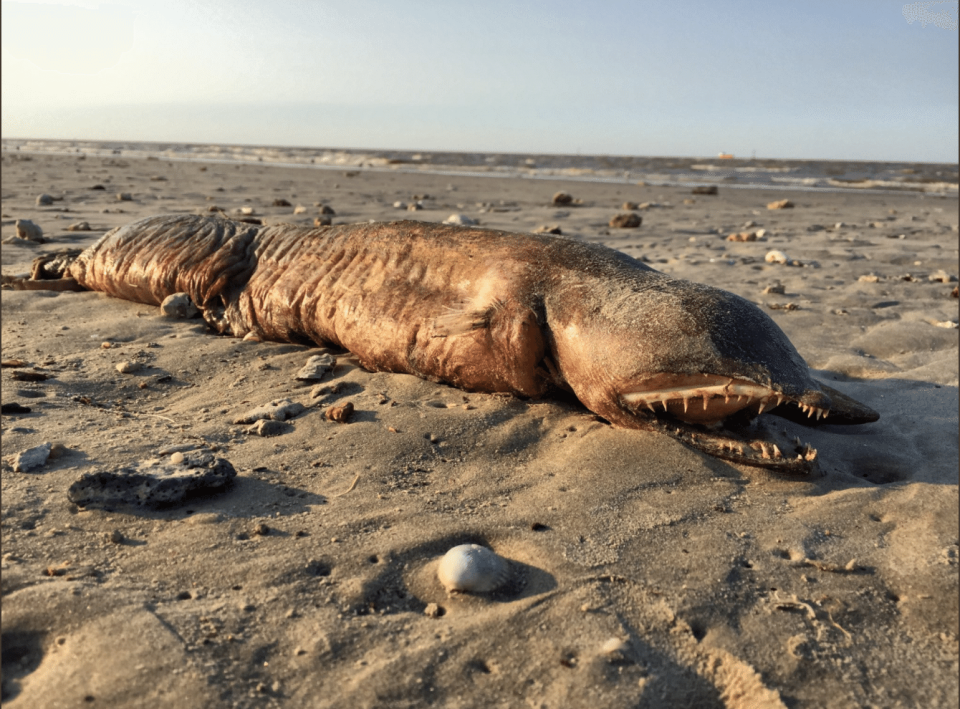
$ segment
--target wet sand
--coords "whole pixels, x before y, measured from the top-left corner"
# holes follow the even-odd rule
[[[617,248],[671,275],[722,287],[760,304],[784,330],[823,381],[880,411],[881,421],[866,426],[805,428],[783,421],[819,450],[820,474],[802,479],[722,462],[650,432],[615,430],[569,399],[528,400],[466,392],[403,375],[364,372],[350,354],[338,352],[325,405],[350,400],[358,412],[350,424],[331,423],[296,374],[315,350],[301,345],[251,342],[211,335],[201,321],[161,319],[156,308],[89,293],[3,291],[2,360],[23,360],[27,366],[2,368],[2,402],[28,406],[31,413],[3,416],[2,520],[3,704],[16,707],[129,706],[661,706],[740,707],[956,706],[958,686],[958,300],[952,296],[957,260],[957,196],[719,188],[718,196],[691,194],[691,188],[177,162],[117,157],[3,155],[2,273],[27,273],[35,256],[69,246],[87,246],[108,229],[148,215],[250,208],[268,223],[312,224],[321,204],[334,208],[333,223],[409,218],[438,222],[461,213],[491,228],[520,231],[557,224],[566,236]],[[239,471],[232,489],[164,511],[106,511],[76,507],[65,494],[79,475],[161,457],[178,444],[213,450]],[[435,577],[437,561],[448,548],[463,542],[483,543],[511,561],[511,581],[492,596],[449,596]],[[232,422],[246,411],[281,397],[307,405],[282,436],[260,437]],[[63,444],[63,452],[33,472],[14,472],[15,454],[47,442]],[[644,206],[639,229],[611,229],[607,221],[628,201]],[[48,242],[37,245],[14,237],[16,218],[41,225]],[[730,242],[727,234],[766,230],[759,241]],[[554,207],[550,197],[562,189],[580,203]],[[780,250],[799,266],[765,262],[770,250]],[[46,373],[45,381],[14,380],[17,370]],[[794,201],[793,209],[767,210],[779,198]],[[140,362],[137,373],[119,373],[116,364]],[[392,206],[399,201],[423,204],[415,213]],[[92,231],[66,230],[84,220]],[[43,192],[56,200],[38,207]]]

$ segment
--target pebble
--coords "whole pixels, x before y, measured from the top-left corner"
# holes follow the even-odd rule
[[[864,282],[875,283],[880,281],[881,277],[876,274],[863,274],[858,279],[859,282]]]
[[[75,232],[82,231],[90,231],[91,229],[89,222],[85,221],[80,221],[72,224],[67,227],[67,231]]]
[[[247,434],[263,437],[271,437],[281,435],[293,429],[290,424],[280,421],[268,420],[264,419],[258,421],[246,429]]]
[[[769,285],[762,290],[763,294],[785,294],[785,286],[781,284],[777,283],[778,284]]]
[[[16,402],[10,402],[8,403],[3,403],[0,407],[0,412],[4,415],[9,415],[26,414],[31,413],[31,408],[22,405]]]
[[[620,209],[626,211],[634,210],[638,209],[639,205],[635,202],[627,201],[621,205]]]
[[[110,542],[114,544],[122,544],[124,540],[124,536],[119,530],[115,529],[109,533],[107,537]]]
[[[424,614],[429,617],[434,618],[441,617],[444,613],[444,609],[436,603],[428,603],[424,609]]]
[[[418,202],[413,202],[406,207],[407,211],[418,211],[423,209],[422,203]]]
[[[23,219],[19,219],[15,221],[16,237],[25,240],[37,243],[45,243],[42,229],[36,224],[30,220]]]
[[[608,226],[612,228],[636,228],[642,225],[642,219],[639,215],[632,213],[622,213],[616,215],[609,220]]]
[[[287,399],[275,400],[256,408],[237,418],[232,422],[235,424],[247,424],[262,420],[285,421],[295,417],[304,411],[305,407],[301,404]]]
[[[398,209],[407,209],[408,206],[407,203],[398,200],[393,203],[393,208]]]
[[[133,360],[119,363],[115,367],[118,372],[125,374],[135,373],[142,369],[142,364]]]
[[[794,208],[794,203],[786,198],[782,200],[775,201],[767,204],[767,209],[772,210]]]
[[[273,200],[273,207],[289,207],[293,205],[287,200],[283,198],[278,198]]]
[[[14,472],[30,472],[42,468],[47,462],[52,450],[53,444],[49,442],[45,442],[39,446],[25,450],[17,454],[14,460]]]
[[[332,219],[328,216],[317,216],[314,220],[314,227],[329,226],[332,224]]]
[[[132,193],[122,192],[121,193],[117,193],[116,197],[118,201],[132,201]]]
[[[692,190],[692,194],[701,195],[718,195],[718,187],[715,185],[710,185],[708,186],[700,186],[696,187]]]
[[[462,214],[453,214],[443,221],[444,224],[462,226],[469,226],[478,225],[477,221],[466,215]]]
[[[784,252],[777,250],[770,250],[765,256],[765,261],[769,263],[785,264],[790,260]]]
[[[188,494],[199,491],[210,492],[221,492],[236,476],[236,469],[227,461],[208,453],[190,457],[186,465],[171,465],[154,460],[150,460],[114,470],[83,474],[68,488],[67,497],[76,504],[83,507],[112,508],[116,506],[149,507],[160,507],[178,504],[184,501]]]
[[[727,236],[726,240],[733,242],[753,242],[758,240],[758,233],[755,231],[746,232],[732,233]]]
[[[568,193],[560,191],[554,194],[552,198],[552,205],[569,205],[574,201],[572,196]]]
[[[42,206],[53,205],[54,199],[51,195],[47,194],[42,194],[36,197],[36,206]]]
[[[294,210],[293,214],[298,215],[306,213],[307,209],[305,206],[301,205],[297,205],[294,209]]]
[[[332,356],[328,354],[310,356],[304,366],[296,374],[295,379],[305,381],[320,381],[336,364],[336,359]]]
[[[160,306],[161,315],[168,318],[187,319],[196,317],[200,314],[200,310],[193,304],[192,300],[188,294],[181,292],[166,297],[162,302]]]
[[[324,215],[335,216],[336,214],[335,210],[327,205],[323,204],[319,206],[319,214]]]
[[[353,403],[348,401],[341,405],[332,406],[325,411],[325,416],[328,420],[339,423],[348,423],[353,417],[355,409]]]

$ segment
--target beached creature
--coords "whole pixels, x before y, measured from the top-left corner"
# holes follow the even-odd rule
[[[463,544],[452,548],[442,557],[437,568],[438,579],[448,592],[487,593],[502,587],[509,578],[509,562],[486,547],[475,544]]]
[[[258,226],[218,217],[158,216],[111,230],[67,267],[60,286],[92,289],[132,301],[159,305],[169,294],[187,292],[213,330],[239,337],[252,333],[262,339],[334,345],[353,352],[367,370],[407,373],[472,391],[507,392],[524,397],[541,397],[553,389],[571,391],[588,409],[618,427],[659,431],[714,456],[746,464],[804,473],[814,469],[816,452],[804,443],[774,443],[753,420],[765,411],[810,423],[857,424],[878,420],[878,413],[816,380],[782,330],[754,304],[727,291],[667,276],[616,250],[563,238],[406,221],[307,228],[289,225]]]

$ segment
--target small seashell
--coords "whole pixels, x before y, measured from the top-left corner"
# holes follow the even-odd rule
[[[777,250],[770,250],[766,255],[764,260],[768,263],[775,263],[784,264],[788,262],[789,260],[787,256],[784,252]]]
[[[486,547],[475,544],[463,544],[450,549],[442,558],[437,569],[437,574],[441,583],[448,592],[486,593],[497,589],[507,581],[509,574],[509,562]]]

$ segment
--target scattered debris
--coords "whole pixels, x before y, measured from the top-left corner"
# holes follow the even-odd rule
[[[305,408],[302,404],[286,399],[272,401],[264,405],[250,411],[234,420],[234,424],[249,424],[261,420],[284,421],[295,417],[304,411]]]
[[[303,381],[320,381],[336,364],[336,359],[332,356],[328,354],[320,354],[309,357],[305,365],[296,374],[295,379]]]
[[[772,210],[794,208],[794,203],[788,199],[782,199],[784,200],[775,201],[767,204],[767,209]]]
[[[13,466],[15,472],[30,472],[41,468],[45,465],[50,456],[53,444],[49,442],[45,442],[39,446],[22,451],[15,456]]]

